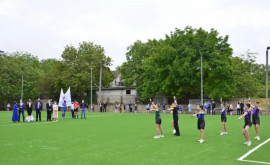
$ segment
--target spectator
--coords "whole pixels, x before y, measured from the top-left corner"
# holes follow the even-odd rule
[[[240,102],[238,102],[237,105],[237,115],[240,115],[241,113],[241,109]]]
[[[216,105],[215,101],[212,101],[212,115],[215,115],[216,113]]]
[[[86,102],[85,104],[83,99],[82,102],[80,106],[81,110],[81,119],[82,119],[84,115],[84,119],[86,119],[85,113],[87,106]]]
[[[182,105],[179,104],[178,108],[179,112],[179,114],[181,114],[183,109]]]
[[[116,102],[115,107],[115,114],[117,112],[118,106]]]
[[[149,104],[147,104],[146,109],[146,113],[149,114],[150,108]]]
[[[27,105],[26,105],[28,116],[31,116],[33,107],[31,99],[29,99]]]
[[[40,122],[41,120],[41,112],[43,108],[43,104],[40,100],[40,98],[38,98],[38,100],[35,105],[36,115],[36,121],[38,121],[38,118]]]
[[[132,104],[130,100],[129,106],[128,104],[130,112],[132,112]]]
[[[78,120],[78,114],[79,104],[77,100],[76,100],[74,104],[74,119],[77,118]]]
[[[137,104],[134,105],[135,113],[137,113]]]
[[[7,106],[7,111],[11,110],[10,109],[10,103],[8,103]]]
[[[58,110],[59,106],[58,106],[56,101],[54,101],[53,108],[53,117],[52,117],[54,121],[59,121],[57,120],[58,118]]]
[[[211,102],[209,100],[207,103],[207,114],[210,114],[211,112]]]
[[[241,115],[244,114],[244,105],[243,101],[241,101],[240,106],[240,113]]]
[[[125,113],[126,111],[126,105],[124,103],[123,107]]]
[[[162,106],[163,114],[167,113],[166,112],[166,107],[164,103]]]
[[[71,106],[71,113],[73,119],[74,117],[74,103],[72,101]]]
[[[192,104],[190,102],[188,105],[188,113],[191,113],[192,109]]]
[[[13,106],[13,111],[12,120],[14,123],[18,121],[18,108],[17,103],[15,100]]]
[[[119,112],[122,113],[122,106],[119,102],[118,106]]]
[[[100,101],[99,105],[100,111],[101,112],[103,112],[103,103]]]
[[[104,107],[103,112],[106,112],[107,104],[105,101],[103,107]]]
[[[25,103],[21,100],[23,99],[20,99],[19,108],[19,115],[18,122],[20,122],[20,117],[22,113],[23,121],[24,123],[25,119],[24,112],[25,107]]]
[[[230,115],[232,115],[233,111],[233,105],[231,104],[229,104],[228,109]]]
[[[92,104],[91,112],[94,112],[94,104]]]
[[[51,101],[52,100],[48,100],[48,103],[46,104],[47,114],[47,121],[51,121],[51,116],[53,109],[53,107]]]

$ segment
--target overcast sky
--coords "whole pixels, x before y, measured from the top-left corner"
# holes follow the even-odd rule
[[[229,42],[234,51],[234,56],[245,53],[248,49],[252,52],[258,53],[257,60],[258,63],[265,63],[265,55],[266,47],[270,45],[270,0],[0,0],[0,50],[7,52],[12,52],[19,51],[28,52],[40,58],[38,59],[55,58],[60,59],[65,46],[71,44],[76,47],[81,41],[93,42],[104,47],[106,55],[113,59],[113,64],[112,69],[122,64],[125,60],[126,48],[137,40],[147,41],[147,39],[157,39],[164,38],[165,34],[168,34],[176,28],[182,29],[188,25],[197,28],[201,27],[208,31],[212,28],[217,29],[221,36],[229,35]]]

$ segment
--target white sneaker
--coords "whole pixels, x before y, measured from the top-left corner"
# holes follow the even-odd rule
[[[223,133],[226,135],[229,133],[225,132]]]
[[[250,146],[251,145],[251,141],[250,140],[247,144],[247,146]]]
[[[258,136],[254,137],[254,139],[260,140],[260,138],[261,137]]]
[[[159,136],[155,136],[152,138],[156,139],[161,138]]]
[[[245,142],[244,143],[244,144],[248,144],[248,141],[247,141]]]
[[[173,131],[173,134],[177,133],[176,132],[175,128]]]
[[[164,138],[164,135],[161,135],[158,137],[163,138]]]
[[[200,140],[200,143],[203,143],[204,141],[205,140]]]
[[[226,133],[221,132],[220,134],[221,136],[225,134]]]

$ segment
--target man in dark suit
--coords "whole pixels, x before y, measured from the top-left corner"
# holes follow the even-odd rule
[[[31,99],[29,99],[27,105],[26,106],[28,114],[28,116],[31,116],[33,108],[33,105]]]
[[[20,117],[22,113],[23,121],[24,123],[25,119],[24,113],[25,105],[25,104],[22,100],[21,98],[20,101],[18,105],[19,109],[19,115],[18,122],[20,122]]]
[[[41,120],[41,112],[43,108],[43,105],[41,101],[40,102],[40,98],[38,98],[38,100],[35,105],[36,115],[36,121],[38,121],[38,117],[40,122]]]
[[[51,101],[49,98],[47,105],[46,103],[47,113],[47,121],[51,121],[52,105]]]

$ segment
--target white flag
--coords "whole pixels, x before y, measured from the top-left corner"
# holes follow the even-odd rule
[[[63,92],[63,91],[62,87],[61,90],[59,100],[58,106],[61,107],[62,107],[62,105],[64,102],[65,96]]]
[[[71,106],[71,95],[70,86],[69,88],[65,94],[65,99],[67,106]]]

